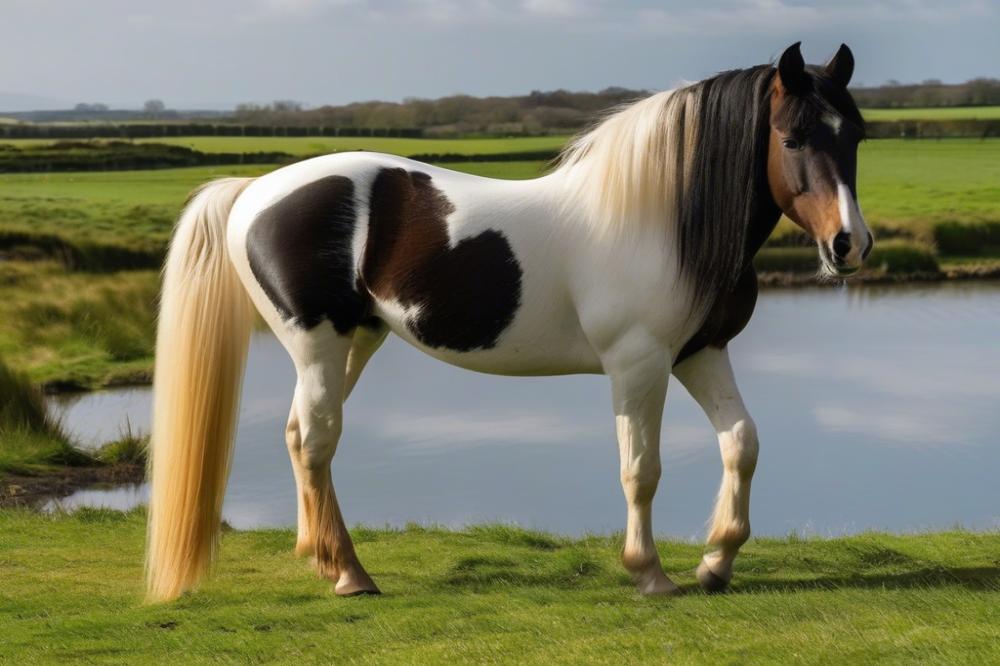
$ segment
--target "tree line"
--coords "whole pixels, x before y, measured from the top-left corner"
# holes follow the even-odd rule
[[[861,108],[908,108],[1000,105],[1000,79],[990,78],[978,78],[959,84],[945,84],[937,80],[930,79],[918,84],[903,84],[893,81],[881,86],[855,88],[851,90],[853,97]]]
[[[602,113],[617,106],[649,95],[651,91],[613,87],[595,93],[560,90],[546,92],[534,91],[527,95],[507,97],[477,97],[458,95],[434,99],[408,99],[398,103],[381,101],[361,102],[345,105],[308,108],[289,100],[268,105],[242,104],[235,110],[231,121],[250,125],[313,126],[344,128],[353,127],[423,130],[423,136],[458,136],[476,134],[503,135],[529,135],[577,131],[594,121]],[[907,85],[891,82],[881,86],[856,88],[851,91],[861,108],[902,108],[1000,105],[1000,79],[979,78],[960,84],[945,84],[933,80]]]
[[[309,135],[406,136],[443,137],[447,136],[564,134],[580,130],[611,108],[649,95],[651,91],[613,87],[598,92],[534,91],[526,95],[479,97],[456,95],[434,99],[411,98],[398,102],[373,101],[308,108],[294,101],[281,100],[268,104],[240,104],[232,113],[170,110],[161,100],[149,100],[142,110],[116,110],[99,103],[80,104],[70,110],[3,114],[14,119],[39,123],[34,131],[25,123],[0,125],[0,135],[63,138],[81,138],[86,135],[68,127],[60,132],[50,125],[43,132],[41,123],[70,122],[103,123],[89,130],[92,136],[135,138],[145,136],[198,135],[305,136]],[[888,83],[882,86],[854,88],[853,95],[861,108],[899,108],[1000,105],[1000,79],[979,78],[959,84],[945,84],[931,79],[920,84]],[[142,122],[128,129],[126,122]]]

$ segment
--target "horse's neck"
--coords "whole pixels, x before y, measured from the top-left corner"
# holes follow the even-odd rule
[[[755,198],[755,209],[752,215],[750,224],[747,230],[744,267],[750,265],[754,257],[764,244],[775,228],[782,214],[780,209],[774,201],[767,184],[766,180],[757,186],[757,194]]]

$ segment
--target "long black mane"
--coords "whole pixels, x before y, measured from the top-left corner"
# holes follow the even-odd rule
[[[748,69],[728,71],[693,85],[698,105],[698,138],[678,221],[679,262],[693,289],[696,303],[708,307],[719,295],[730,292],[744,268],[746,241],[753,215],[759,207],[760,183],[766,181],[770,110],[770,87],[776,70],[770,66],[761,66]]]
[[[747,69],[727,71],[693,85],[686,90],[695,95],[698,105],[698,137],[678,220],[679,257],[681,269],[691,283],[697,304],[705,308],[731,291],[780,216],[780,211],[771,197],[767,179],[767,167],[771,106],[771,91],[776,69],[770,64]],[[803,94],[787,95],[778,113],[784,124],[806,131],[825,113],[832,112],[863,129],[864,125],[861,115],[849,93],[833,84],[821,69],[809,67],[812,90]]]

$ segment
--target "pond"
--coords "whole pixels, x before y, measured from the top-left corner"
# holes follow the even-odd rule
[[[751,325],[730,346],[737,377],[762,439],[752,498],[752,525],[757,535],[811,534],[836,535],[871,529],[906,531],[962,526],[981,529],[1000,527],[1000,440],[1000,283],[944,283],[917,286],[813,288],[763,291]],[[499,520],[567,534],[614,532],[624,528],[624,512],[608,383],[605,377],[510,378],[481,375],[449,367],[391,337],[372,361],[346,407],[344,433],[333,467],[337,490],[347,521],[381,526],[417,522],[453,526]],[[295,525],[295,487],[282,436],[295,377],[285,352],[270,334],[257,334],[252,343],[232,475],[224,507],[225,519],[237,528]],[[699,539],[721,475],[716,439],[704,415],[678,382],[671,383],[662,441],[664,472],[653,510],[657,534]],[[149,389],[131,389],[59,398],[67,427],[86,443],[114,438],[127,419],[133,429],[148,430]],[[82,491],[59,502],[61,506],[98,505],[128,507],[144,500],[146,488]]]

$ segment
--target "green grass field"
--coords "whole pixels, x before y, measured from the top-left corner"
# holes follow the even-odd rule
[[[94,274],[68,272],[55,262],[0,262],[0,359],[29,375],[33,382],[58,385],[62,388],[86,388],[130,382],[148,382],[152,364],[155,312],[160,275],[155,271],[130,271],[126,273]]]
[[[136,140],[140,142],[161,143],[185,146],[199,151],[214,153],[283,152],[295,155],[316,155],[344,151],[364,150],[402,155],[437,153],[472,154],[495,154],[558,150],[569,137],[559,136],[465,139],[420,139],[365,137],[205,137],[161,137]],[[21,146],[52,142],[48,139],[0,140],[0,145],[9,144]]]
[[[126,244],[163,243],[188,192],[203,181],[222,175],[257,175],[270,169],[265,166],[245,167],[207,167],[145,171],[0,175],[0,232],[11,229],[53,234],[90,241],[110,241]],[[947,139],[918,141],[888,140],[868,141],[861,147],[859,192],[866,217],[876,226],[927,239],[931,224],[948,221],[975,223],[1000,221],[1000,140]],[[542,173],[546,165],[538,162],[457,163],[450,167],[485,176],[516,179],[534,177]],[[528,148],[519,143],[513,145],[519,150]]]
[[[0,229],[25,229],[89,239],[111,238],[121,242],[152,239],[160,243],[166,236],[188,192],[203,181],[224,175],[258,175],[274,168],[266,166],[235,166],[139,171],[0,175]],[[1000,220],[1000,140],[948,139],[918,141],[892,140],[869,141],[861,146],[859,191],[866,216],[876,224],[919,228],[938,221],[979,222]],[[543,173],[547,165],[541,162],[453,163],[450,168],[490,177],[517,179],[534,177]],[[504,140],[510,149],[526,150],[525,139]],[[389,150],[390,145],[368,144],[371,149]],[[466,145],[486,139],[457,142]],[[367,141],[395,141],[387,138]],[[417,151],[431,151],[430,146]]]
[[[945,139],[941,140],[874,140],[863,143],[859,153],[859,198],[867,218],[881,224],[907,225],[945,221],[971,222],[1000,221],[1000,140]]]
[[[477,527],[458,532],[414,527],[401,531],[354,529],[358,552],[384,591],[383,597],[337,598],[305,561],[291,556],[294,534],[286,529],[225,533],[217,574],[198,591],[166,606],[141,605],[143,515],[87,510],[71,515],[48,516],[19,511],[0,511],[0,660],[11,663],[50,663],[84,659],[89,663],[235,662],[360,663],[730,663],[993,663],[1000,659],[1000,534],[956,532],[910,536],[869,535],[829,540],[808,539],[751,540],[737,563],[734,593],[709,597],[697,590],[692,574],[703,548],[689,543],[659,542],[665,568],[687,593],[677,598],[655,599],[637,597],[618,563],[619,537],[595,537],[573,540],[501,526]]]
[[[1000,106],[980,106],[978,107],[945,107],[911,108],[863,109],[862,114],[866,120],[875,121],[918,120],[959,120],[972,119],[989,120],[1000,119]]]

